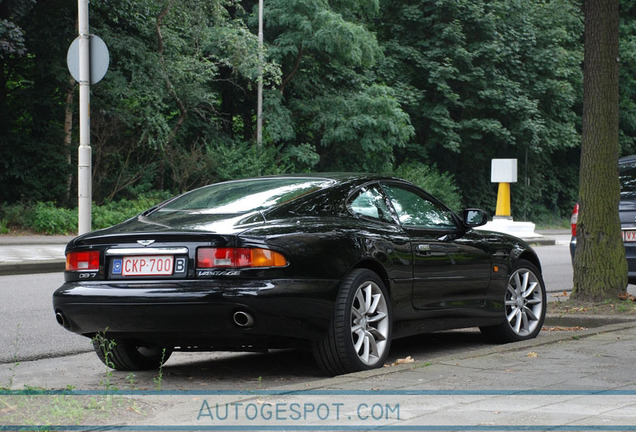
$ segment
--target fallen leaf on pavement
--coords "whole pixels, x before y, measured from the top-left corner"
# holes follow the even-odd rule
[[[628,293],[624,293],[626,294],[621,294],[618,296],[620,300],[636,302],[636,297]]]
[[[142,415],[142,412],[137,409],[137,408],[133,406],[130,406],[126,409],[129,411],[133,412],[137,414]]]
[[[410,356],[405,357],[407,358],[399,359],[393,363],[394,367],[396,365],[413,363],[416,361]]]

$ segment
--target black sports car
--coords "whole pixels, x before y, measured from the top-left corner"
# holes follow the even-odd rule
[[[251,350],[294,346],[311,349],[319,366],[332,375],[383,366],[392,339],[435,330],[478,326],[488,338],[506,343],[533,338],[540,332],[546,311],[546,293],[536,253],[522,240],[503,234],[473,230],[487,221],[483,210],[467,209],[461,217],[413,184],[391,177],[349,174],[318,174],[255,178],[214,184],[185,193],[118,225],[74,238],[66,248],[65,284],[54,293],[53,303],[57,321],[70,331],[92,338],[96,353],[104,363],[119,370],[156,369],[176,350]]]

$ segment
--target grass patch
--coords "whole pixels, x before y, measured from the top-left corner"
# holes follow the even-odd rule
[[[46,426],[55,425],[106,425],[114,423],[122,424],[145,417],[151,408],[145,403],[138,400],[113,394],[95,395],[76,395],[72,394],[38,395],[36,389],[35,394],[20,394],[0,395],[0,416],[5,427],[13,425],[34,426],[41,430],[46,430]]]
[[[590,302],[575,300],[570,298],[560,299],[555,302],[549,302],[547,312],[562,315],[574,314],[581,315],[631,315],[636,316],[636,298],[628,294],[613,299],[607,299],[601,302]]]

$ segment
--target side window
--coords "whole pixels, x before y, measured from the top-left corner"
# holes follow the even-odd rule
[[[369,218],[381,220],[387,222],[393,222],[389,208],[381,192],[376,187],[364,187],[357,192],[348,203],[348,208],[353,214]]]
[[[384,185],[383,187],[390,199],[402,225],[416,228],[435,229],[453,229],[457,227],[451,212],[445,208],[407,189],[395,186]]]

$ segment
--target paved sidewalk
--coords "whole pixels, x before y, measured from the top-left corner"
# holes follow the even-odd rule
[[[633,355],[636,344],[636,321],[631,321],[578,332],[545,332],[537,339],[523,343],[487,347],[480,350],[416,363],[319,380],[306,384],[279,387],[274,391],[249,390],[242,394],[174,392],[161,401],[161,408],[147,418],[134,421],[139,425],[182,427],[198,430],[227,427],[243,430],[274,430],[278,427],[288,430],[388,430],[411,431],[433,430],[480,431],[545,430],[636,430],[636,378],[633,373]]]
[[[65,407],[109,405],[107,415],[98,411],[80,424],[77,418],[59,413],[43,430],[212,431],[230,430],[239,431],[363,431],[376,430],[399,431],[636,431],[636,378],[633,373],[636,342],[636,321],[617,322],[615,317],[590,317],[580,324],[596,325],[587,329],[547,328],[534,340],[506,345],[485,345],[476,349],[454,349],[449,352],[433,353],[406,364],[393,364],[381,369],[327,378],[308,375],[295,384],[285,384],[286,375],[283,371],[277,384],[263,385],[257,381],[234,380],[215,370],[215,360],[200,360],[180,365],[177,358],[164,369],[164,390],[126,390],[116,391],[92,390],[105,372],[91,353],[23,363],[15,367],[14,388],[22,388],[20,381],[47,383],[45,388],[62,389],[70,385],[78,390],[61,395],[55,393],[38,396],[0,392],[0,430],[22,430],[15,426],[45,424],[28,413],[40,404]],[[134,386],[152,389],[158,381],[155,373],[136,373]],[[125,390],[124,372],[116,372],[106,380],[119,383]],[[553,316],[548,325],[568,324]],[[21,402],[26,395],[28,404]]]
[[[54,236],[35,235],[31,236],[0,236],[0,275],[18,274],[41,273],[64,271],[65,263],[64,249],[67,243],[75,237],[73,236]]]

